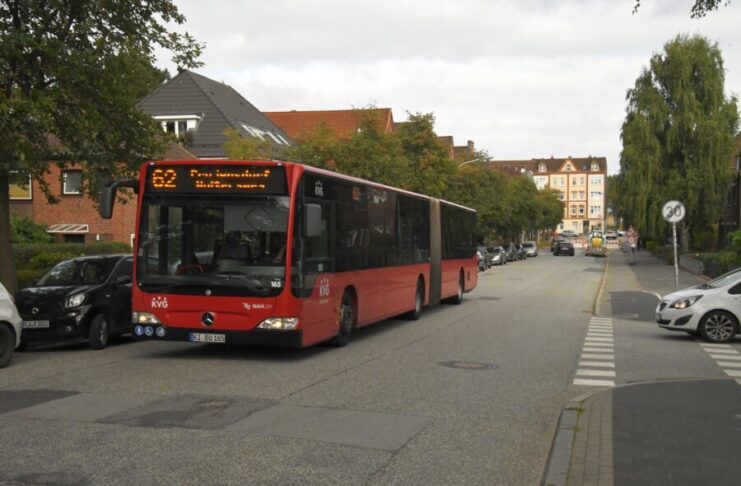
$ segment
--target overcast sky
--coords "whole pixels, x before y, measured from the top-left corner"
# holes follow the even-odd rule
[[[207,44],[198,73],[230,85],[262,111],[349,109],[371,105],[392,108],[395,121],[405,121],[407,112],[435,113],[437,135],[453,135],[457,146],[471,140],[495,159],[606,156],[610,174],[619,171],[620,129],[625,113],[625,95],[653,54],[662,50],[664,44],[679,33],[700,34],[719,44],[726,63],[726,95],[741,93],[741,1],[737,0],[697,21],[688,16],[693,0],[644,0],[639,12],[632,14],[633,0],[212,0],[174,0],[187,19],[186,30]],[[165,58],[160,64],[175,72]]]

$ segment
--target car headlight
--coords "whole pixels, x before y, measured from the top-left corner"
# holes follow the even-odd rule
[[[261,329],[272,330],[293,330],[297,327],[299,320],[297,317],[286,318],[272,317],[273,318],[268,318],[261,322],[257,327]]]
[[[144,312],[138,312],[134,311],[136,312],[132,312],[132,323],[137,324],[161,324],[157,317],[152,314]]]
[[[670,308],[680,309],[684,309],[692,305],[696,302],[701,299],[702,295],[693,296],[680,299],[670,304]]]
[[[83,304],[87,297],[87,293],[79,293],[68,296],[65,301],[65,307],[70,308],[77,307]]]

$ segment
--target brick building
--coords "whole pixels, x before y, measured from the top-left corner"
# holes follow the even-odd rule
[[[113,218],[107,219],[101,218],[95,201],[83,193],[83,179],[81,167],[75,163],[62,169],[55,162],[49,162],[49,172],[43,177],[52,195],[58,199],[58,204],[49,204],[39,182],[33,181],[28,184],[11,186],[10,213],[26,216],[47,227],[47,232],[55,237],[56,241],[62,243],[89,243],[97,241],[109,241],[131,243],[135,232],[136,208],[136,196],[128,190],[118,191],[122,195],[131,197],[125,204],[115,204]],[[174,160],[178,159],[187,160],[196,158],[177,144],[172,144],[163,158]]]

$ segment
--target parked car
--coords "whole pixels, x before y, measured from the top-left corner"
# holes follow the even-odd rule
[[[131,333],[131,290],[133,259],[132,255],[103,255],[76,258],[59,263],[43,276],[35,286],[23,289],[16,294],[16,303],[23,322],[22,346],[32,341],[64,340],[72,338],[88,338],[91,349],[101,349],[106,347],[111,336]]]
[[[10,361],[15,349],[20,346],[22,330],[21,323],[21,318],[17,310],[12,297],[2,284],[0,284],[0,368],[5,367]]]
[[[575,232],[570,230],[566,230],[562,232],[558,235],[564,238],[574,238],[578,236],[579,235]]]
[[[564,238],[556,237],[551,240],[551,252],[555,252],[556,247],[560,242],[565,240]]]
[[[553,251],[553,255],[559,255],[563,254],[573,256],[575,255],[575,251],[572,241],[562,240],[557,243]]]
[[[503,247],[499,246],[496,246],[487,248],[489,255],[489,260],[491,265],[503,265],[507,263],[506,259],[506,255]]]
[[[523,248],[524,248],[527,255],[527,257],[534,257],[538,256],[538,248],[536,243],[531,241],[527,241],[522,243]]]
[[[522,244],[518,243],[514,245],[516,254],[517,260],[524,260],[527,258],[527,254]]]
[[[618,238],[618,233],[614,230],[609,229],[605,231],[604,235],[606,240],[614,240]]]
[[[675,331],[683,331],[692,334],[699,334],[704,340],[714,343],[724,343],[732,341],[739,332],[739,320],[741,313],[741,269],[736,269],[708,282],[669,294],[662,298],[656,308],[655,318],[660,328]]]
[[[488,268],[487,263],[487,258],[486,254],[483,254],[480,249],[477,249],[477,262],[478,270],[480,271],[484,271]]]
[[[484,246],[478,246],[477,249],[477,255],[479,254],[481,255],[481,259],[483,263],[483,270],[485,270],[491,267],[490,258],[487,248]],[[482,269],[481,266],[480,269]]]
[[[505,262],[512,262],[516,261],[516,252],[513,243],[505,243],[500,245],[503,249],[505,258]]]

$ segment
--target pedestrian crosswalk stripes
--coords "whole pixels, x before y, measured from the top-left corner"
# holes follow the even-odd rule
[[[734,347],[729,344],[700,343],[700,345],[708,354],[721,368],[729,377],[736,378],[741,378],[741,355]],[[741,380],[735,380],[740,384],[741,384]]]
[[[582,350],[573,381],[573,385],[579,386],[602,387],[615,387],[615,380],[593,378],[616,378],[615,366],[613,322],[611,318],[591,317],[589,323]]]

